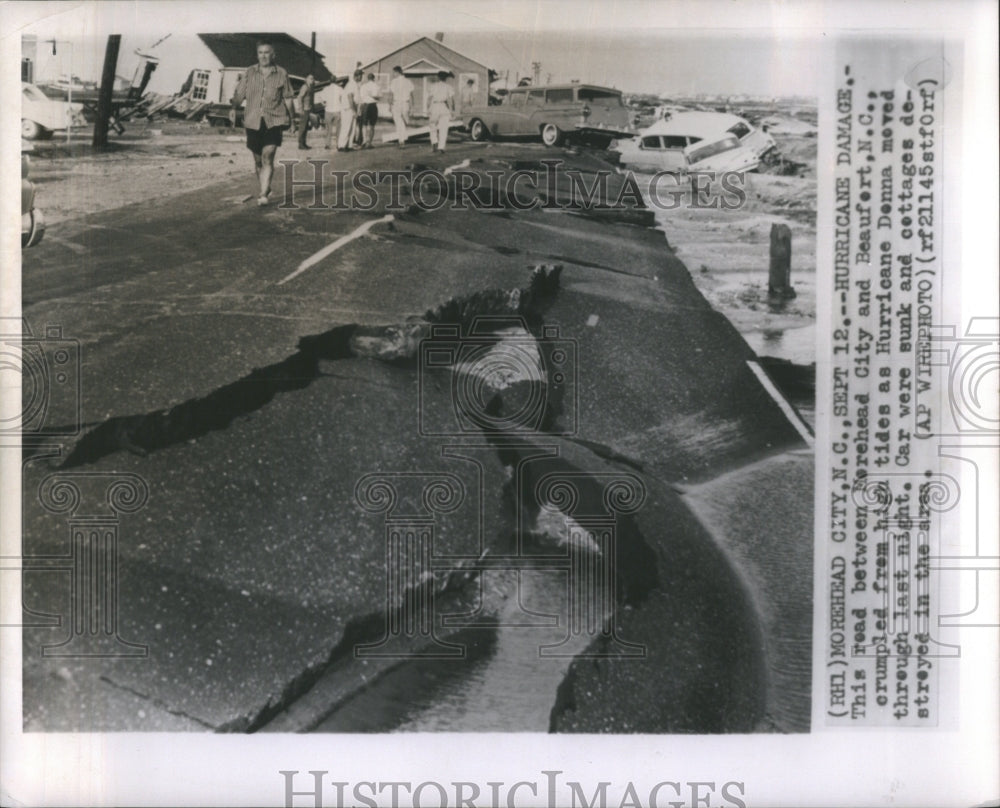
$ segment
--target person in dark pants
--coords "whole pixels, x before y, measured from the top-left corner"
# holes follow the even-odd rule
[[[359,122],[363,130],[363,137],[362,148],[372,148],[375,128],[378,118],[378,107],[377,103],[380,96],[380,90],[373,73],[369,73],[366,80],[359,88],[361,103],[359,115]]]
[[[299,127],[298,148],[303,150],[311,148],[306,143],[307,133],[310,127],[310,113],[314,105],[315,85],[315,77],[311,74],[306,77],[298,95],[302,116]]]
[[[364,79],[364,75],[362,70],[356,69],[353,74],[352,80],[347,84],[346,89],[352,99],[352,103],[354,111],[353,122],[353,127],[351,133],[351,145],[356,148],[360,147],[363,142],[363,137],[361,117],[361,107],[360,88]]]
[[[276,150],[282,144],[282,132],[289,127],[294,127],[293,106],[294,93],[290,83],[287,71],[276,64],[274,48],[271,44],[262,42],[257,45],[258,63],[247,68],[237,85],[231,103],[230,119],[235,126],[237,108],[245,100],[244,121],[247,147],[254,155],[255,171],[259,185],[258,206],[264,206],[268,204]]]
[[[437,80],[432,82],[428,91],[430,135],[433,152],[445,152],[449,127],[454,110],[454,91],[447,82],[450,75],[447,71],[438,71]]]

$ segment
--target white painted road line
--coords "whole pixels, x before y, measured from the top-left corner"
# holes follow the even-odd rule
[[[461,163],[448,167],[443,171],[443,175],[446,176],[454,172],[454,170],[468,168],[470,165],[470,160],[465,158]]]
[[[747,364],[758,379],[799,433],[808,446],[814,447],[814,438],[808,426],[776,387],[763,369],[756,361],[747,360]]]
[[[300,263],[296,269],[276,284],[283,285],[345,245],[365,234],[376,224],[390,222],[395,218],[391,213],[384,216],[364,223],[349,234],[339,238]]]

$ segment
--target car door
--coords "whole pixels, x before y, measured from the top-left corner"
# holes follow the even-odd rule
[[[553,123],[562,130],[568,132],[572,132],[583,119],[581,112],[583,104],[576,101],[574,97],[574,89],[571,87],[550,89],[545,91],[544,105],[535,120],[537,132],[545,123]]]
[[[541,89],[528,89],[522,115],[517,117],[516,122],[517,131],[511,134],[524,135],[537,135],[545,122],[545,92]]]
[[[493,136],[504,136],[514,134],[516,129],[515,120],[523,115],[526,96],[526,90],[518,89],[509,92],[502,104],[489,108],[487,125]]]
[[[642,165],[649,170],[660,171],[679,171],[687,165],[687,161],[683,149],[687,139],[674,136],[646,136],[641,138],[639,145],[640,160]]]

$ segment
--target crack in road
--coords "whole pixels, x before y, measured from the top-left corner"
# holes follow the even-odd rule
[[[106,675],[100,675],[99,680],[114,688],[127,692],[141,699],[147,701],[155,707],[175,716],[189,720],[198,724],[207,729],[214,731],[218,729],[216,726],[197,717],[175,708],[170,707],[164,702],[138,690],[129,686],[118,683],[114,681]]]
[[[93,462],[113,452],[125,450],[144,455],[228,427],[236,417],[254,412],[282,393],[303,389],[321,376],[333,375],[320,363],[361,356],[391,362],[413,363],[421,340],[427,338],[430,326],[446,324],[457,326],[465,332],[482,316],[515,315],[537,336],[544,326],[544,314],[558,291],[561,266],[542,265],[534,268],[528,287],[508,290],[489,289],[450,299],[424,315],[421,321],[377,327],[348,324],[300,339],[297,351],[286,359],[255,371],[202,397],[148,413],[107,419],[81,437],[61,466],[71,468]],[[363,689],[378,703],[382,687],[388,693],[414,676],[430,675],[426,667],[391,664],[361,676],[353,655],[354,646],[381,638],[386,614],[382,611],[351,618],[342,636],[325,660],[302,670],[255,713],[237,717],[213,729],[219,732],[252,732],[281,725],[280,716],[299,707],[298,731],[316,728]],[[638,603],[656,583],[656,562],[651,549],[634,524],[623,526],[622,538],[612,563],[621,603]],[[437,596],[469,601],[469,585],[478,585],[483,570],[494,568],[488,559],[465,565],[460,575],[450,574],[445,581],[421,584],[434,587]],[[529,538],[543,547],[554,538],[538,526],[542,505],[530,497],[518,502],[511,489],[499,493],[527,524],[537,526]],[[459,627],[454,633],[472,630],[468,638],[481,658],[489,658],[496,640],[507,635],[501,629]],[[538,452],[530,443],[505,441],[495,447],[503,465],[517,467],[521,454]],[[487,405],[496,413],[503,410],[505,396],[519,396],[518,384],[549,384],[549,378],[523,380],[497,391]],[[609,447],[583,440],[577,442],[607,459],[628,461]],[[585,476],[581,484],[586,498],[600,497]],[[316,690],[318,683],[330,680],[333,671],[335,685]],[[312,704],[304,718],[301,714],[310,700],[323,699],[322,705]],[[577,639],[581,651],[594,637],[588,636]],[[580,473],[572,464],[560,463],[562,471]],[[457,679],[461,689],[463,677],[452,668],[448,678]],[[106,680],[145,699],[149,696]],[[550,693],[552,706],[557,702],[557,687]],[[601,620],[611,620],[616,605]],[[384,717],[392,712],[391,704],[383,709]]]
[[[260,410],[278,394],[304,389],[323,374],[319,362],[361,356],[388,361],[412,361],[426,332],[417,324],[372,327],[352,323],[300,338],[296,352],[282,361],[254,370],[249,374],[202,397],[190,399],[175,406],[135,415],[113,416],[82,435],[68,453],[60,468],[69,469],[95,462],[108,455],[124,450],[141,456],[227,428],[235,418]],[[530,327],[539,328],[544,311],[551,302],[557,290],[561,268],[543,265],[534,269],[528,288],[509,290],[491,289],[452,299],[425,315],[425,324],[448,323],[466,327],[479,315],[509,314],[523,317]]]

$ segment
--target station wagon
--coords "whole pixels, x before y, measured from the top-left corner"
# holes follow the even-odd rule
[[[629,114],[619,90],[587,84],[566,84],[535,87],[520,87],[510,90],[500,105],[472,107],[463,113],[463,120],[473,141],[505,137],[539,137],[548,146],[559,145],[567,136],[589,134],[608,142],[615,137],[630,137],[633,133],[629,126]]]

